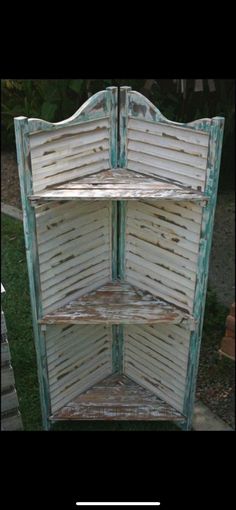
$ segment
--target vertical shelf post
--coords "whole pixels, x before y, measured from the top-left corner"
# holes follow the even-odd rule
[[[204,316],[207,288],[209,269],[210,255],[213,233],[215,211],[216,205],[220,166],[224,125],[224,118],[220,117],[216,117],[211,120],[210,135],[207,163],[206,194],[210,198],[207,204],[203,209],[202,224],[198,263],[197,279],[193,312],[194,316],[198,319],[198,324],[196,330],[191,333],[189,351],[189,356],[186,383],[184,406],[184,415],[187,417],[182,429],[189,430],[191,426],[193,414],[200,353],[200,348],[202,335]]]
[[[32,176],[31,169],[30,146],[28,120],[26,117],[18,117],[14,119],[18,167],[23,211],[23,220],[25,239],[26,254],[28,270],[30,291],[32,318],[37,364],[42,416],[42,420],[44,429],[48,430],[49,426],[50,404],[48,378],[47,372],[45,339],[38,322],[42,315],[40,293],[39,264],[38,264],[35,215],[33,207],[31,207],[28,196],[32,194]]]

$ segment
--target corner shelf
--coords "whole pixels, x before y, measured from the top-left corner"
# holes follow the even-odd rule
[[[184,416],[170,405],[159,398],[150,391],[123,375],[113,374],[94,385],[86,391],[74,398],[51,416],[51,421],[70,420],[88,420],[92,419],[97,420],[158,420],[184,421]]]
[[[144,175],[127,169],[119,168],[100,171],[99,173],[58,184],[59,185],[50,186],[39,192],[34,194],[29,197],[32,203],[55,200],[63,201],[70,200],[127,200],[150,199],[175,200],[207,201],[208,197],[202,192],[189,187],[180,186],[176,184]]]
[[[38,322],[41,324],[97,324],[101,323],[110,324],[126,324],[135,323],[148,324],[167,323],[178,324],[185,320],[193,321],[193,317],[185,311],[163,300],[156,298],[150,294],[132,286],[125,282],[114,281],[105,285],[90,293],[86,294],[53,312],[47,314]]]
[[[207,278],[219,173],[224,122],[224,118],[202,119],[187,123],[173,122],[163,116],[159,110],[141,94],[126,87],[109,87],[89,98],[70,119],[55,123],[23,117],[14,118],[28,267],[43,422],[45,430],[50,428],[49,420],[180,420],[186,430],[190,428],[193,409],[205,301]]]

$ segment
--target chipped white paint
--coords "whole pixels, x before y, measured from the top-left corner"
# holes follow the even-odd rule
[[[197,264],[197,255],[199,248],[201,221],[201,206],[191,208],[191,202],[184,208],[184,203],[179,205],[172,201],[169,207],[169,202],[163,200],[161,203],[144,201],[129,202],[127,206],[126,225],[126,253],[125,274],[128,282],[152,294],[184,309],[191,313],[193,309]]]
[[[30,198],[33,204],[45,201],[53,201],[58,200],[62,201],[75,200],[87,200],[91,199],[96,200],[111,200],[129,199],[136,200],[140,198],[144,198],[164,200],[176,200],[181,201],[185,200],[200,201],[207,200],[207,197],[200,192],[185,186],[173,184],[173,182],[167,182],[126,169],[109,169],[98,173],[96,175],[81,177],[79,179],[57,184],[57,178],[54,183],[45,190],[35,193]]]
[[[77,202],[72,209],[70,203],[58,204],[54,207],[39,207],[36,211],[36,228],[37,234],[42,306],[44,314],[54,310],[85,293],[88,289],[93,290],[111,279],[111,203],[109,202],[97,209],[97,205],[90,201],[84,205]]]
[[[104,326],[97,326],[96,330],[90,326],[51,326],[47,327],[46,336],[46,343],[49,374],[49,383],[50,387],[52,411],[53,413],[74,397],[110,373],[112,369],[111,354],[111,329]]]
[[[143,387],[142,387],[126,376],[117,374],[114,374],[100,381],[78,396],[70,400],[66,405],[52,416],[55,421],[64,419],[79,420],[93,419],[98,420],[128,420],[132,419],[139,420],[183,420],[183,416],[171,406]]]
[[[163,124],[161,122],[155,123],[144,120],[131,118],[128,123],[127,146],[127,165],[130,170],[142,173],[146,175],[155,176],[160,179],[165,179],[186,187],[190,186],[194,189],[200,189],[204,192],[205,186],[207,159],[207,150],[209,135],[201,132],[198,133],[194,130]]]
[[[64,128],[54,131],[47,131],[42,134],[31,134],[30,140],[31,148],[31,159],[33,182],[33,190],[35,194],[47,187],[73,179],[109,168],[109,152],[110,142],[109,117],[105,119],[92,121],[77,126]]]
[[[43,324],[97,324],[101,323],[112,324],[145,323],[170,323],[177,324],[185,320],[189,321],[191,318],[189,314],[177,309],[161,299],[154,298],[150,293],[142,291],[125,283],[117,281],[101,287],[97,290],[84,295],[78,299],[72,301],[65,306],[56,310],[55,312],[47,313],[40,322]]]
[[[158,325],[130,325],[125,327],[124,358],[124,373],[140,384],[147,388],[170,404],[181,413],[183,410],[185,387],[188,359],[188,353],[190,334],[189,330],[180,325]]]

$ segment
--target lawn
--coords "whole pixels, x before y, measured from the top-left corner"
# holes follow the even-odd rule
[[[34,347],[27,271],[22,223],[2,214],[2,273],[1,280],[6,290],[2,303],[5,314],[15,378],[24,430],[42,430],[35,351]],[[220,371],[221,378],[227,377],[229,370],[232,375],[233,366],[225,361],[219,365],[217,355],[217,349],[223,335],[225,319],[228,309],[218,304],[213,293],[209,292],[207,302],[204,329],[203,345],[204,361],[212,349],[212,343],[214,348],[213,364],[217,364],[216,372]],[[59,423],[54,426],[54,430],[180,430],[172,423],[144,422],[78,422],[76,423]],[[206,375],[209,368],[206,361],[202,366],[207,368],[202,369],[202,378],[206,380]]]

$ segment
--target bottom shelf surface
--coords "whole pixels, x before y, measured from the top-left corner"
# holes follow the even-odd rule
[[[181,413],[175,410],[172,406],[160,399],[150,391],[142,387],[126,376],[122,374],[113,374],[93,386],[89,389],[72,400],[51,416],[51,421],[68,420],[161,420],[169,421],[178,420],[183,421],[184,417]]]

